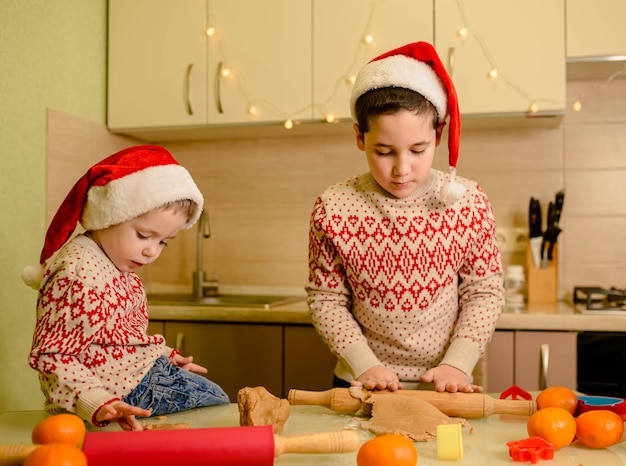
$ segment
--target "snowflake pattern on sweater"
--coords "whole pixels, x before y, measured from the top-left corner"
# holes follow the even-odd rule
[[[461,178],[457,179],[467,187],[467,195],[449,207],[440,202],[438,194],[448,175],[432,169],[427,182],[408,198],[398,199],[385,192],[368,173],[330,187],[316,201],[310,223],[308,303],[313,323],[320,335],[340,360],[334,374],[346,380],[351,380],[375,365],[382,364],[394,371],[403,382],[416,382],[427,369],[446,362],[470,375],[492,335],[504,305],[504,295],[501,259],[495,236],[495,217],[486,195],[475,182]]]
[[[29,360],[30,366],[39,372],[40,385],[45,396],[45,408],[48,413],[73,412],[91,423],[93,415],[100,406],[114,399],[121,399],[133,390],[159,357],[171,353],[171,348],[166,347],[164,337],[160,335],[147,336],[148,316],[147,302],[142,282],[136,274],[120,272],[96,244],[85,235],[78,235],[60,249],[47,264],[37,303],[37,318]]]

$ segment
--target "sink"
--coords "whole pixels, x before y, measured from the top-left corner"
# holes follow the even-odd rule
[[[152,305],[199,306],[230,307],[243,307],[262,308],[267,309],[282,305],[305,300],[306,298],[302,296],[282,295],[234,295],[223,294],[196,298],[189,294],[169,294],[148,294],[148,303]]]

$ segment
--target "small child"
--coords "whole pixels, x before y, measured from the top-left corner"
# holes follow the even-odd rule
[[[334,386],[362,386],[367,389],[433,388],[438,391],[461,392],[483,391],[473,383],[471,372],[490,340],[504,305],[503,279],[500,254],[496,242],[494,214],[486,195],[474,181],[456,177],[460,123],[456,93],[452,82],[433,47],[429,43],[417,42],[395,49],[372,60],[359,72],[352,92],[351,105],[357,148],[365,152],[369,172],[330,187],[316,200],[310,224],[308,302],[313,324],[337,358]],[[448,115],[450,119],[448,141],[450,174],[433,169],[432,164]]]
[[[78,180],[61,205],[47,231],[39,265],[24,268],[23,279],[28,285],[39,290],[36,323],[29,359],[30,366],[39,372],[40,385],[45,396],[45,408],[48,413],[72,412],[99,428],[115,421],[125,430],[143,430],[135,416],[147,417],[229,402],[229,398],[219,386],[196,373],[208,373],[205,368],[193,363],[193,357],[184,357],[176,350],[167,346],[162,335],[147,335],[148,313],[146,294],[136,270],[157,260],[164,247],[183,229],[189,229],[199,219],[203,206],[203,197],[189,173],[163,147],[148,145],[127,148],[95,164]],[[86,231],[67,242],[79,221]]]

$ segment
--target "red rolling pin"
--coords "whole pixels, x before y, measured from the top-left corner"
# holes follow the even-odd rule
[[[353,430],[343,430],[287,437],[283,437],[274,434],[272,426],[249,426],[245,427],[201,428],[176,430],[152,430],[129,432],[120,431],[104,432],[87,432],[83,446],[83,450],[90,466],[273,466],[275,457],[285,453],[339,453],[355,451],[361,446],[358,432]],[[0,465],[11,465],[20,464],[30,451],[37,447],[36,445],[0,445]]]

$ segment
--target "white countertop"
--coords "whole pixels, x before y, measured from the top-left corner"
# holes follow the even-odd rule
[[[560,302],[553,305],[528,305],[523,313],[503,313],[497,324],[497,330],[542,330],[565,331],[599,331],[626,332],[626,311],[621,315],[583,314],[576,310],[571,303]],[[290,324],[311,324],[305,297],[300,301],[268,309],[256,308],[235,308],[182,305],[178,306],[163,306],[151,305],[149,311],[151,320],[161,320],[221,322],[273,323]]]
[[[462,461],[438,461],[437,456],[437,442],[415,442],[419,456],[418,465],[424,466],[460,464],[470,466],[511,466],[515,464],[510,458],[506,443],[527,438],[526,425],[527,416],[493,415],[484,419],[469,419],[469,426],[463,428],[463,445],[464,457]],[[288,436],[336,430],[347,428],[357,429],[363,443],[374,436],[371,432],[360,429],[360,424],[364,419],[349,415],[337,414],[327,408],[311,406],[292,406],[290,416],[280,436]],[[539,464],[558,466],[626,466],[626,443],[621,443],[610,448],[597,450],[574,444],[556,451],[553,461],[540,460]],[[192,428],[223,427],[235,427],[239,425],[239,414],[236,404],[231,404],[198,409],[170,415],[163,421],[149,421],[170,423],[187,422]],[[0,437],[3,444],[18,443],[30,443],[30,434],[35,424],[45,416],[42,411],[28,411],[26,412],[11,412],[0,414]],[[275,459],[275,465],[293,465],[308,466],[329,464],[351,466],[356,466],[356,452],[329,455],[311,454],[284,454]],[[104,430],[119,430],[118,425],[110,425]]]

